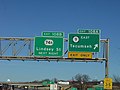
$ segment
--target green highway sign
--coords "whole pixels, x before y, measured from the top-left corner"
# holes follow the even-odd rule
[[[64,41],[62,37],[35,37],[34,40],[34,54],[35,56],[46,57],[62,57],[63,55],[63,43]]]
[[[69,46],[69,51],[82,52],[99,52],[100,42],[99,34],[69,34],[69,39],[68,37],[69,41],[68,46],[69,44],[68,48]]]
[[[78,33],[85,33],[89,34],[87,33],[92,34],[99,34],[100,32],[100,30],[98,29],[78,29]]]
[[[60,37],[64,37],[64,33],[62,32],[42,32],[42,36],[47,36]]]

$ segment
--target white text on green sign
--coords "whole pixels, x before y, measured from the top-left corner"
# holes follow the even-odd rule
[[[60,37],[64,37],[64,33],[62,32],[42,32],[42,36],[49,36]]]
[[[62,57],[63,55],[63,41],[64,43],[63,38],[59,37],[35,37],[35,41],[34,54],[35,56],[48,57]]]
[[[84,33],[88,34],[86,33],[93,34],[99,34],[100,32],[100,30],[98,29],[78,29],[78,33]]]
[[[80,52],[99,52],[99,42],[100,42],[99,38],[99,34],[69,34],[69,51],[73,51],[77,52],[75,51]]]

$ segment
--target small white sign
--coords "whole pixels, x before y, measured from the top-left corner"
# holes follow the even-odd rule
[[[57,84],[50,84],[50,90],[57,90]]]
[[[60,81],[59,83],[58,81],[58,84],[62,84],[69,85],[69,82],[64,82]]]

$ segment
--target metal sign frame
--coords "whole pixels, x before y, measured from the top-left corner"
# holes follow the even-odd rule
[[[101,49],[104,49],[101,52],[101,53],[98,52],[97,55],[95,54],[97,53],[94,53],[96,56],[92,58],[93,59],[72,58],[65,57],[65,56],[68,52],[67,48],[64,53],[64,56],[63,57],[42,57],[34,56],[33,53],[34,53],[33,50],[33,46],[34,38],[17,37],[0,37],[0,60],[10,60],[8,61],[15,60],[30,61],[47,61],[51,62],[49,61],[65,62],[101,62],[105,61],[105,76],[107,79],[109,72],[108,74],[108,69],[109,53],[109,39],[100,39],[100,41],[102,45]],[[66,38],[64,38],[64,42],[68,42],[68,39]],[[99,56],[98,54],[103,54],[102,55],[102,57],[97,57]],[[22,52],[27,52],[23,54]],[[8,51],[9,53],[9,54],[7,53]]]

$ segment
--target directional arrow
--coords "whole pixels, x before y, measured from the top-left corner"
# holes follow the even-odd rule
[[[94,51],[97,47],[98,49],[98,44],[95,44],[94,47]]]

